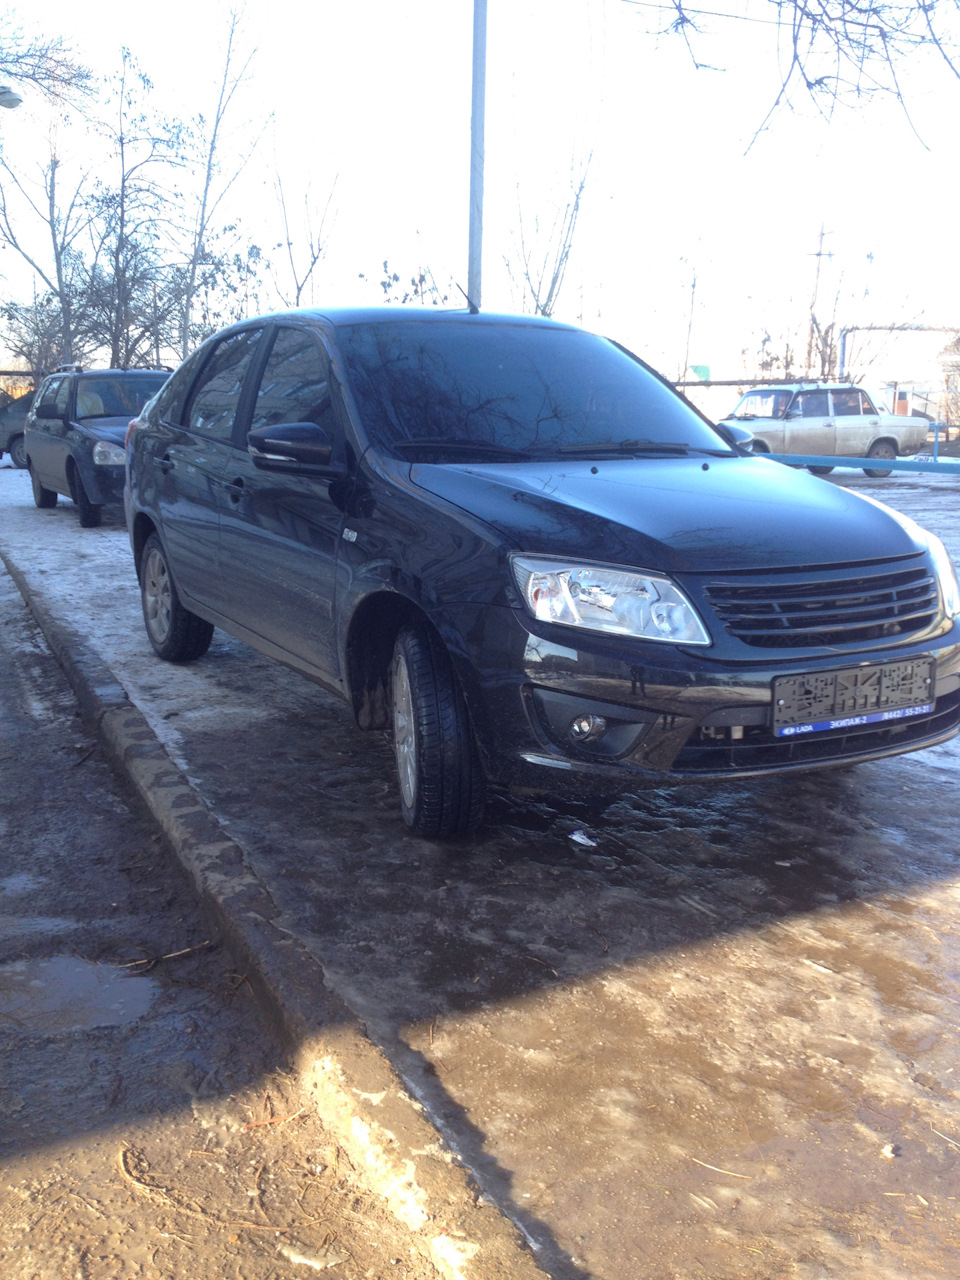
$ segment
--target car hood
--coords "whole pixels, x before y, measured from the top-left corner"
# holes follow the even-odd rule
[[[130,421],[130,415],[120,417],[102,417],[82,419],[79,424],[86,430],[99,437],[122,444]]]
[[[482,465],[412,465],[411,482],[483,520],[524,551],[603,560],[675,572],[709,572],[838,564],[912,555],[923,549],[914,532],[916,527],[879,503],[768,459],[740,456],[712,459],[691,456],[679,459],[561,461]]]

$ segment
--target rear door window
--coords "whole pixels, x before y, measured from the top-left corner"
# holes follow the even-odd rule
[[[246,378],[262,332],[259,328],[230,335],[219,342],[209,357],[190,397],[185,424],[190,430],[216,439],[231,441]]]

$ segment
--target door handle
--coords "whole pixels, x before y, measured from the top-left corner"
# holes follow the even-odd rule
[[[167,455],[157,460],[156,464],[162,472],[167,473],[173,469],[175,465],[174,461]]]
[[[245,492],[245,488],[243,480],[238,478],[232,482],[225,484],[225,489],[234,503],[238,503]]]

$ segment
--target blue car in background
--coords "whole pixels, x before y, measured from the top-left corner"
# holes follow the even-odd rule
[[[40,386],[26,420],[25,439],[26,464],[30,472],[35,504],[40,508],[54,508],[60,495],[71,498],[77,506],[81,527],[97,527],[101,522],[103,505],[122,505],[126,454],[123,439],[130,421],[162,387],[170,374],[162,370],[121,370],[85,371],[72,365],[47,377]]]

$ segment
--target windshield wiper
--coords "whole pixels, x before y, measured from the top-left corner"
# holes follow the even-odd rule
[[[582,453],[591,455],[614,454],[634,455],[640,453],[665,452],[683,454],[691,451],[692,446],[685,442],[657,441],[646,439],[626,439],[618,441],[588,442],[562,445],[558,447],[558,453]]]
[[[404,451],[413,451],[421,448],[430,450],[439,449],[461,452],[471,452],[512,459],[526,459],[532,457],[528,451],[495,443],[455,437],[439,437],[396,441],[392,442],[391,447]]]

